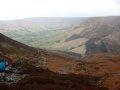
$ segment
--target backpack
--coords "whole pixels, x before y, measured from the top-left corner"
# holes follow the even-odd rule
[[[5,70],[6,66],[4,62],[0,62],[0,69],[1,71]]]

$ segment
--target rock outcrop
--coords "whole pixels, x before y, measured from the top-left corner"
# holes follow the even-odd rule
[[[98,38],[91,38],[93,39],[89,39],[86,43],[85,45],[86,47],[86,55],[94,54],[99,53],[107,53],[108,52],[106,46],[102,40]]]

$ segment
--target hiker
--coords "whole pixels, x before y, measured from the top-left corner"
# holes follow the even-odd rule
[[[21,57],[18,61],[18,65],[23,65],[24,63],[24,59],[22,58]]]
[[[6,81],[5,80],[5,72],[6,64],[4,59],[0,59],[0,80]]]
[[[12,67],[10,63],[9,65],[9,62],[5,60],[6,68],[5,69],[5,73],[11,73],[12,71]]]
[[[20,65],[23,65],[25,62],[23,58],[19,58],[18,61],[16,61],[12,62],[12,67],[18,69],[16,68]]]
[[[43,56],[45,55],[41,55],[41,57],[39,57],[39,59],[36,64],[36,67],[40,67],[44,69],[48,68],[47,67],[47,61],[45,57]]]
[[[16,61],[13,61],[12,63],[12,67],[16,69],[17,67],[18,66]]]

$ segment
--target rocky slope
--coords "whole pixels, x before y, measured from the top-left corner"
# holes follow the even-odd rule
[[[21,80],[17,83],[8,85],[6,82],[6,84],[2,83],[0,83],[0,89],[3,90],[27,90],[25,89],[34,90],[108,90],[108,89],[103,87],[99,87],[95,85],[92,85],[90,81],[94,80],[95,77],[89,76],[91,77],[86,76],[71,74],[65,75],[57,73],[54,73],[48,70],[44,70],[39,68],[37,68],[28,64],[25,65],[21,67],[25,69],[23,70],[22,74],[26,74],[29,76],[27,76]]]

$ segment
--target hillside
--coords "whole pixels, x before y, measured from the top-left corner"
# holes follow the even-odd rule
[[[44,57],[47,61],[48,65],[47,66],[50,70],[55,71],[53,72],[59,71],[65,66],[74,64],[75,63],[74,59],[75,61],[75,58],[68,57],[71,55],[67,54],[63,54],[62,52],[62,54],[55,52],[47,50],[34,48],[21,43],[10,38],[5,36],[6,35],[0,34],[0,54],[4,56],[4,57],[8,57],[13,61],[17,61],[19,58],[20,57],[24,58],[26,61],[29,61],[29,63],[33,63],[33,64],[37,63],[37,60],[38,62],[40,57]]]
[[[112,53],[120,53],[120,46],[119,48],[120,44],[119,42],[120,40],[120,17],[118,16],[114,17],[95,17],[89,18],[80,23],[79,26],[75,27],[74,30],[71,31],[71,35],[65,39],[65,41],[55,46],[59,49],[63,48],[63,46],[66,47],[63,49],[71,52],[81,53],[80,54],[84,55],[83,51],[84,52],[86,51],[85,44],[87,40],[94,38],[98,38],[102,39],[102,40],[105,44],[108,49],[109,52]],[[65,45],[69,44],[69,48],[66,48],[68,46],[65,46]],[[73,42],[70,44],[68,43]],[[74,44],[75,42],[76,44],[76,45]]]
[[[86,41],[92,38],[100,38],[105,44],[107,48],[109,53],[119,53],[120,51],[120,47],[119,49],[120,43],[119,44],[120,37],[119,39],[120,31],[120,17],[118,16],[113,16],[115,17],[109,16],[111,17],[101,17],[83,18],[35,18],[19,20],[11,21],[4,21],[4,24],[5,25],[1,24],[1,29],[0,31],[6,35],[18,41],[28,45],[31,46],[39,48],[47,49],[52,50],[58,50],[68,52],[70,52],[83,55],[84,56],[86,51],[86,47],[85,45]],[[36,29],[37,27],[41,27],[45,26],[47,28],[45,29]],[[26,29],[23,29],[23,27],[26,28]],[[52,26],[52,29],[48,29],[51,28]],[[13,28],[17,27],[16,28],[16,29]],[[58,28],[55,27],[57,26]],[[16,31],[19,30],[18,32]],[[27,33],[26,32],[27,29]],[[8,27],[9,26],[11,27]],[[8,32],[5,32],[6,31]]]
[[[89,81],[94,80],[95,77],[90,76],[90,77],[82,75],[68,74],[67,75],[63,74],[55,73],[48,70],[44,70],[39,68],[37,68],[33,66],[27,64],[24,66],[21,67],[24,68],[24,71],[21,73],[26,74],[30,76],[27,76],[21,80],[17,83],[14,84],[10,84],[10,85],[6,83],[7,84],[3,83],[0,83],[0,89],[3,90],[27,90],[25,89],[34,90],[80,90],[78,89],[85,90],[108,90],[107,88],[103,87],[99,87],[95,85],[94,85]]]
[[[91,90],[89,89],[96,90],[108,90],[107,88],[109,88],[111,90],[119,90],[119,84],[120,86],[119,79],[119,62],[120,56],[118,55],[107,54],[105,55],[100,54],[89,56],[82,58],[81,59],[76,61],[76,59],[75,58],[71,58],[69,55],[65,55],[65,54],[61,52],[53,51],[46,50],[33,48],[18,42],[7,37],[2,34],[0,34],[0,43],[1,47],[0,52],[1,50],[0,56],[10,61],[17,61],[19,56],[24,58],[27,63],[23,66],[22,65],[23,71],[23,75],[25,74],[30,75],[17,82],[19,83],[9,85],[1,83],[0,84],[0,89],[4,90],[17,90],[20,88],[23,90],[29,88],[29,90],[50,90],[54,88],[56,90],[59,88],[65,90],[69,89],[70,90],[79,90],[80,87],[81,89],[82,90]],[[44,70],[39,67],[35,67],[37,62],[38,62],[41,57],[43,57],[46,59],[47,63],[47,68],[50,70]],[[71,73],[76,73],[74,74],[69,74]],[[106,88],[102,88],[105,87],[107,87]],[[7,43],[6,41],[7,39]],[[39,54],[38,52],[39,50]],[[59,75],[58,73],[59,71]]]
[[[2,33],[14,39],[23,43],[34,47],[45,48],[49,49],[52,48],[52,45],[56,44],[63,41],[66,37],[64,33],[67,33],[69,29],[70,30],[71,30],[77,25],[85,19],[85,18],[55,18],[56,17],[52,18],[46,17],[47,18],[41,17],[42,18],[37,17],[39,18],[29,18],[17,20],[4,21],[0,21],[0,33]]]
[[[1,53],[9,54],[12,53],[10,54],[19,52],[24,53],[22,52],[27,53],[32,53],[32,52],[36,53],[37,51],[37,49],[31,47],[21,43],[17,41],[10,39],[12,38],[7,37],[4,35],[0,33],[0,49]]]
[[[120,55],[106,54],[102,55],[104,54],[96,54],[94,55],[88,56],[82,59],[80,59],[82,60],[77,63],[79,64],[76,64],[76,73],[85,75],[89,75],[87,74],[94,76],[101,76],[101,79],[100,79],[98,84],[105,86],[109,88],[109,90],[119,90],[120,88],[120,69],[119,71],[120,65],[119,66],[120,62]],[[81,66],[79,65],[83,65],[83,67]]]
[[[83,35],[83,37],[90,38],[96,37],[101,38],[105,37],[113,33],[119,32],[120,30],[120,26],[119,28],[120,22],[120,17],[118,16],[119,17],[115,16],[117,17],[99,17],[91,18],[83,22],[79,27],[80,28],[76,28],[79,29],[82,27],[84,27],[84,31],[83,29],[82,32],[80,34],[81,38]]]
[[[62,18],[58,17],[60,18],[55,17],[57,18],[54,18],[50,17],[52,18],[46,17],[38,17],[34,18],[29,18],[17,20],[4,21],[0,21],[0,31],[3,32],[9,32],[14,31],[25,32],[26,30],[26,34],[28,31],[28,33],[31,32],[35,32],[47,30],[47,31],[50,30],[55,30],[60,29],[58,30],[65,29],[69,28],[70,29],[75,25],[83,20],[83,18]]]
[[[67,90],[67,89],[72,90],[79,90],[80,87],[81,89],[82,90],[90,90],[88,89],[97,90],[109,90],[106,88],[97,86],[96,84],[92,83],[91,82],[91,81],[95,81],[96,77],[84,75],[66,74],[59,74],[62,73],[71,73],[73,72],[72,65],[75,65],[76,61],[73,58],[67,57],[63,54],[58,53],[56,52],[48,51],[46,50],[33,48],[16,41],[2,34],[0,34],[0,57],[1,57],[11,62],[17,61],[19,56],[24,58],[26,63],[23,65],[19,67],[21,71],[19,75],[19,73],[11,73],[11,75],[17,75],[17,78],[24,76],[24,77],[13,84],[9,82],[0,82],[0,89],[3,90],[19,90],[17,89],[24,90],[28,89],[31,90],[51,90],[55,89],[56,90],[60,89]],[[49,69],[41,69],[41,67],[36,67],[35,63],[37,63],[37,62],[40,57],[42,57],[46,58],[47,62],[47,68]],[[38,51],[38,49],[40,54],[36,53]],[[52,72],[53,70],[55,72]],[[50,71],[51,69],[52,71]]]

